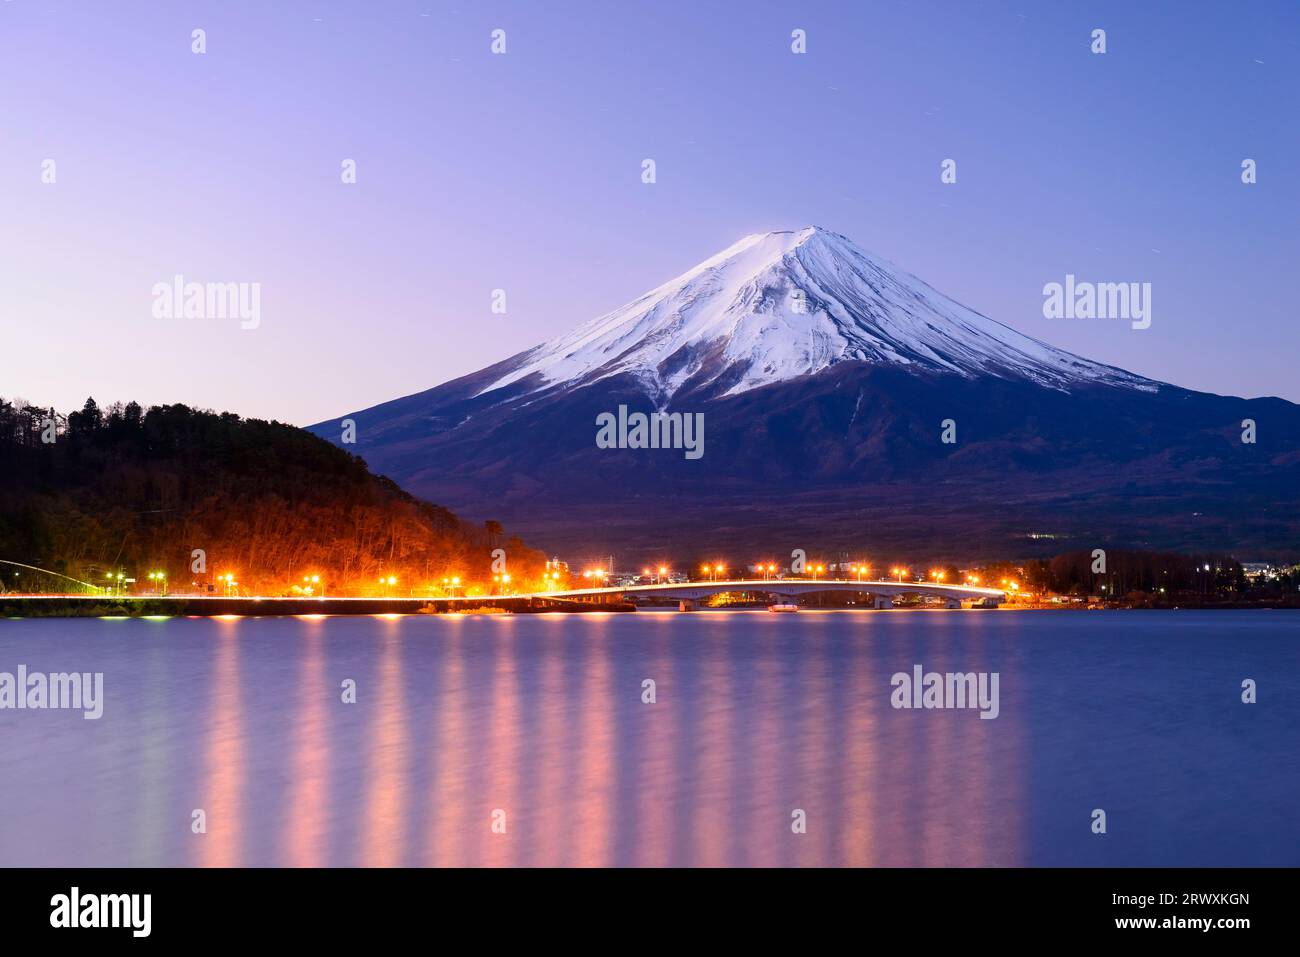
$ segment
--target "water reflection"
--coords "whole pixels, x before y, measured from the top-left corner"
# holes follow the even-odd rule
[[[430,838],[428,863],[434,866],[456,866],[464,863],[467,857],[469,818],[467,811],[469,788],[465,779],[468,752],[475,745],[467,731],[467,714],[474,694],[467,684],[464,641],[465,619],[461,617],[440,622],[442,633],[432,639],[442,642],[443,654],[436,659],[439,667],[446,671],[438,704],[432,709],[436,731],[430,738],[434,742],[431,790],[436,795],[429,817]]]
[[[405,711],[402,686],[402,640],[400,618],[386,616],[379,626],[379,665],[372,722],[365,748],[369,766],[366,774],[367,790],[364,815],[365,827],[359,857],[364,866],[395,866],[401,863],[403,809],[406,784],[405,768],[408,758]]]
[[[296,867],[315,867],[325,865],[328,801],[329,736],[326,715],[327,702],[332,690],[326,681],[322,619],[304,619],[297,693],[298,722],[294,732],[292,798],[286,813],[284,833],[286,840],[283,864]]]
[[[192,845],[197,849],[199,865],[227,867],[242,863],[242,817],[244,810],[241,789],[243,784],[244,758],[243,713],[244,701],[241,686],[239,619],[235,616],[224,616],[220,619],[212,651],[214,659],[209,704],[209,725],[205,782],[193,806],[202,813],[201,819],[206,832]]]
[[[1164,693],[1166,709],[1197,698],[1206,674],[1262,673],[1300,694],[1287,628],[1241,617],[1189,634],[1186,614],[1161,638],[1160,619],[1039,614],[862,612],[778,616],[746,614],[278,619],[60,622],[60,642],[42,641],[44,623],[12,622],[0,634],[6,659],[52,670],[81,663],[105,670],[108,696],[103,723],[55,715],[10,715],[0,752],[0,864],[401,865],[953,866],[1092,863],[1210,862],[1284,862],[1297,824],[1278,814],[1296,783],[1295,760],[1281,745],[1296,707],[1282,704],[1225,737],[1214,730],[1245,719],[1203,703],[1168,731],[1136,710]],[[889,706],[890,676],[918,664],[932,671],[999,671],[1002,715],[990,722],[972,711],[896,711]],[[1077,820],[1100,785],[1140,817],[1153,799],[1191,802],[1183,813],[1149,811],[1139,839],[1089,843]],[[1204,767],[1237,768],[1173,795],[1160,781]],[[1164,669],[1158,689],[1139,683],[1144,653]],[[1195,819],[1213,843],[1183,841],[1176,822]],[[1255,633],[1252,641],[1224,641],[1224,629],[1240,622]],[[206,813],[206,835],[188,832],[190,810]],[[68,788],[66,767],[88,770],[94,779]],[[355,705],[339,700],[345,678],[359,682]],[[644,679],[655,681],[655,703],[642,703]],[[791,829],[796,808],[806,814],[806,834]],[[493,810],[505,812],[505,833],[493,833]],[[111,823],[126,821],[130,841]]]

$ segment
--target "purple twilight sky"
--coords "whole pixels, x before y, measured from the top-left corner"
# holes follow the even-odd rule
[[[513,354],[632,299],[751,232],[818,224],[844,234],[976,310],[1063,348],[1188,388],[1300,400],[1294,276],[1300,257],[1300,7],[1293,3],[1074,3],[1000,2],[634,3],[309,2],[111,3],[0,1],[0,394],[69,410],[86,399],[180,402],[305,425],[432,386]],[[1045,320],[1042,287],[1069,274],[1096,281],[1152,283],[1153,325],[1139,332],[1124,322]],[[155,319],[152,288],[178,274],[197,281],[260,283],[262,320],[255,330],[228,319]],[[940,183],[940,163],[957,160],[957,184]],[[1244,158],[1257,160],[1258,184],[1241,183]],[[1107,53],[1090,52],[1090,32],[1106,29]],[[807,30],[807,53],[791,53],[793,29]],[[641,183],[642,159],[656,160],[657,183]],[[506,289],[508,313],[492,314],[491,294]],[[490,51],[493,29],[506,30],[506,54]],[[191,52],[193,29],[206,30],[206,53]],[[357,183],[340,181],[345,159],[356,160]]]

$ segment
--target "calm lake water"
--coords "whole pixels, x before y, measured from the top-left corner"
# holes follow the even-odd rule
[[[104,672],[104,714],[95,722],[77,712],[0,710],[0,865],[1299,865],[1300,861],[1300,615],[1284,612],[760,612],[491,617],[0,620],[0,671]],[[894,710],[890,677],[918,665],[938,672],[998,671],[1000,715],[983,721],[976,710]],[[1244,678],[1258,682],[1258,704],[1240,702]],[[1090,832],[1094,808],[1107,811],[1107,834]],[[206,834],[190,831],[194,808],[206,813]],[[341,702],[344,679],[356,681],[356,704]],[[806,834],[791,833],[795,808],[806,812]],[[656,682],[654,704],[642,703],[644,678]],[[505,835],[491,831],[497,810],[504,811]]]

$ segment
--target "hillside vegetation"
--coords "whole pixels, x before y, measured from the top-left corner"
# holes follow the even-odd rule
[[[134,402],[101,410],[92,399],[67,417],[25,403],[0,401],[0,559],[25,563],[99,585],[118,574],[137,579],[136,592],[154,589],[149,573],[165,572],[171,591],[203,591],[228,588],[217,576],[234,575],[240,594],[291,594],[308,576],[319,576],[327,594],[426,594],[445,577],[458,576],[466,588],[491,584],[490,550],[504,547],[513,582],[540,578],[544,556],[505,536],[496,521],[473,527],[444,508],[416,499],[385,477],[372,474],[363,459],[293,426],[171,404],[144,409]],[[27,572],[4,566],[2,576],[9,590],[35,590]],[[54,581],[41,581],[41,591],[58,588]]]

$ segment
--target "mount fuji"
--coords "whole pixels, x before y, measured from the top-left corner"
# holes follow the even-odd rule
[[[639,381],[649,396],[664,404],[680,394],[708,397],[725,396],[819,372],[843,361],[910,367],[915,371],[950,372],[970,378],[986,375],[1023,379],[1061,390],[1078,383],[1104,383],[1154,390],[1158,384],[1060,351],[967,309],[905,272],[862,251],[843,236],[815,227],[750,236],[629,304],[508,361],[511,369],[484,389],[484,393],[521,382],[530,394],[553,386],[587,384],[625,373]]]
[[[338,443],[345,418],[355,422],[356,444],[346,446],[409,490],[465,514],[503,520],[541,548],[642,559],[737,548],[781,555],[796,547],[828,553],[886,549],[894,556],[1000,557],[1106,546],[1249,550],[1253,556],[1292,554],[1300,540],[1300,407],[1276,398],[1246,400],[1185,390],[1065,352],[975,312],[833,231],[811,228],[749,235],[685,273],[560,337],[441,386],[314,426],[311,431]],[[597,416],[626,412],[702,414],[705,454],[694,460],[668,448],[599,447]],[[1255,443],[1242,443],[1243,419],[1257,422]]]

